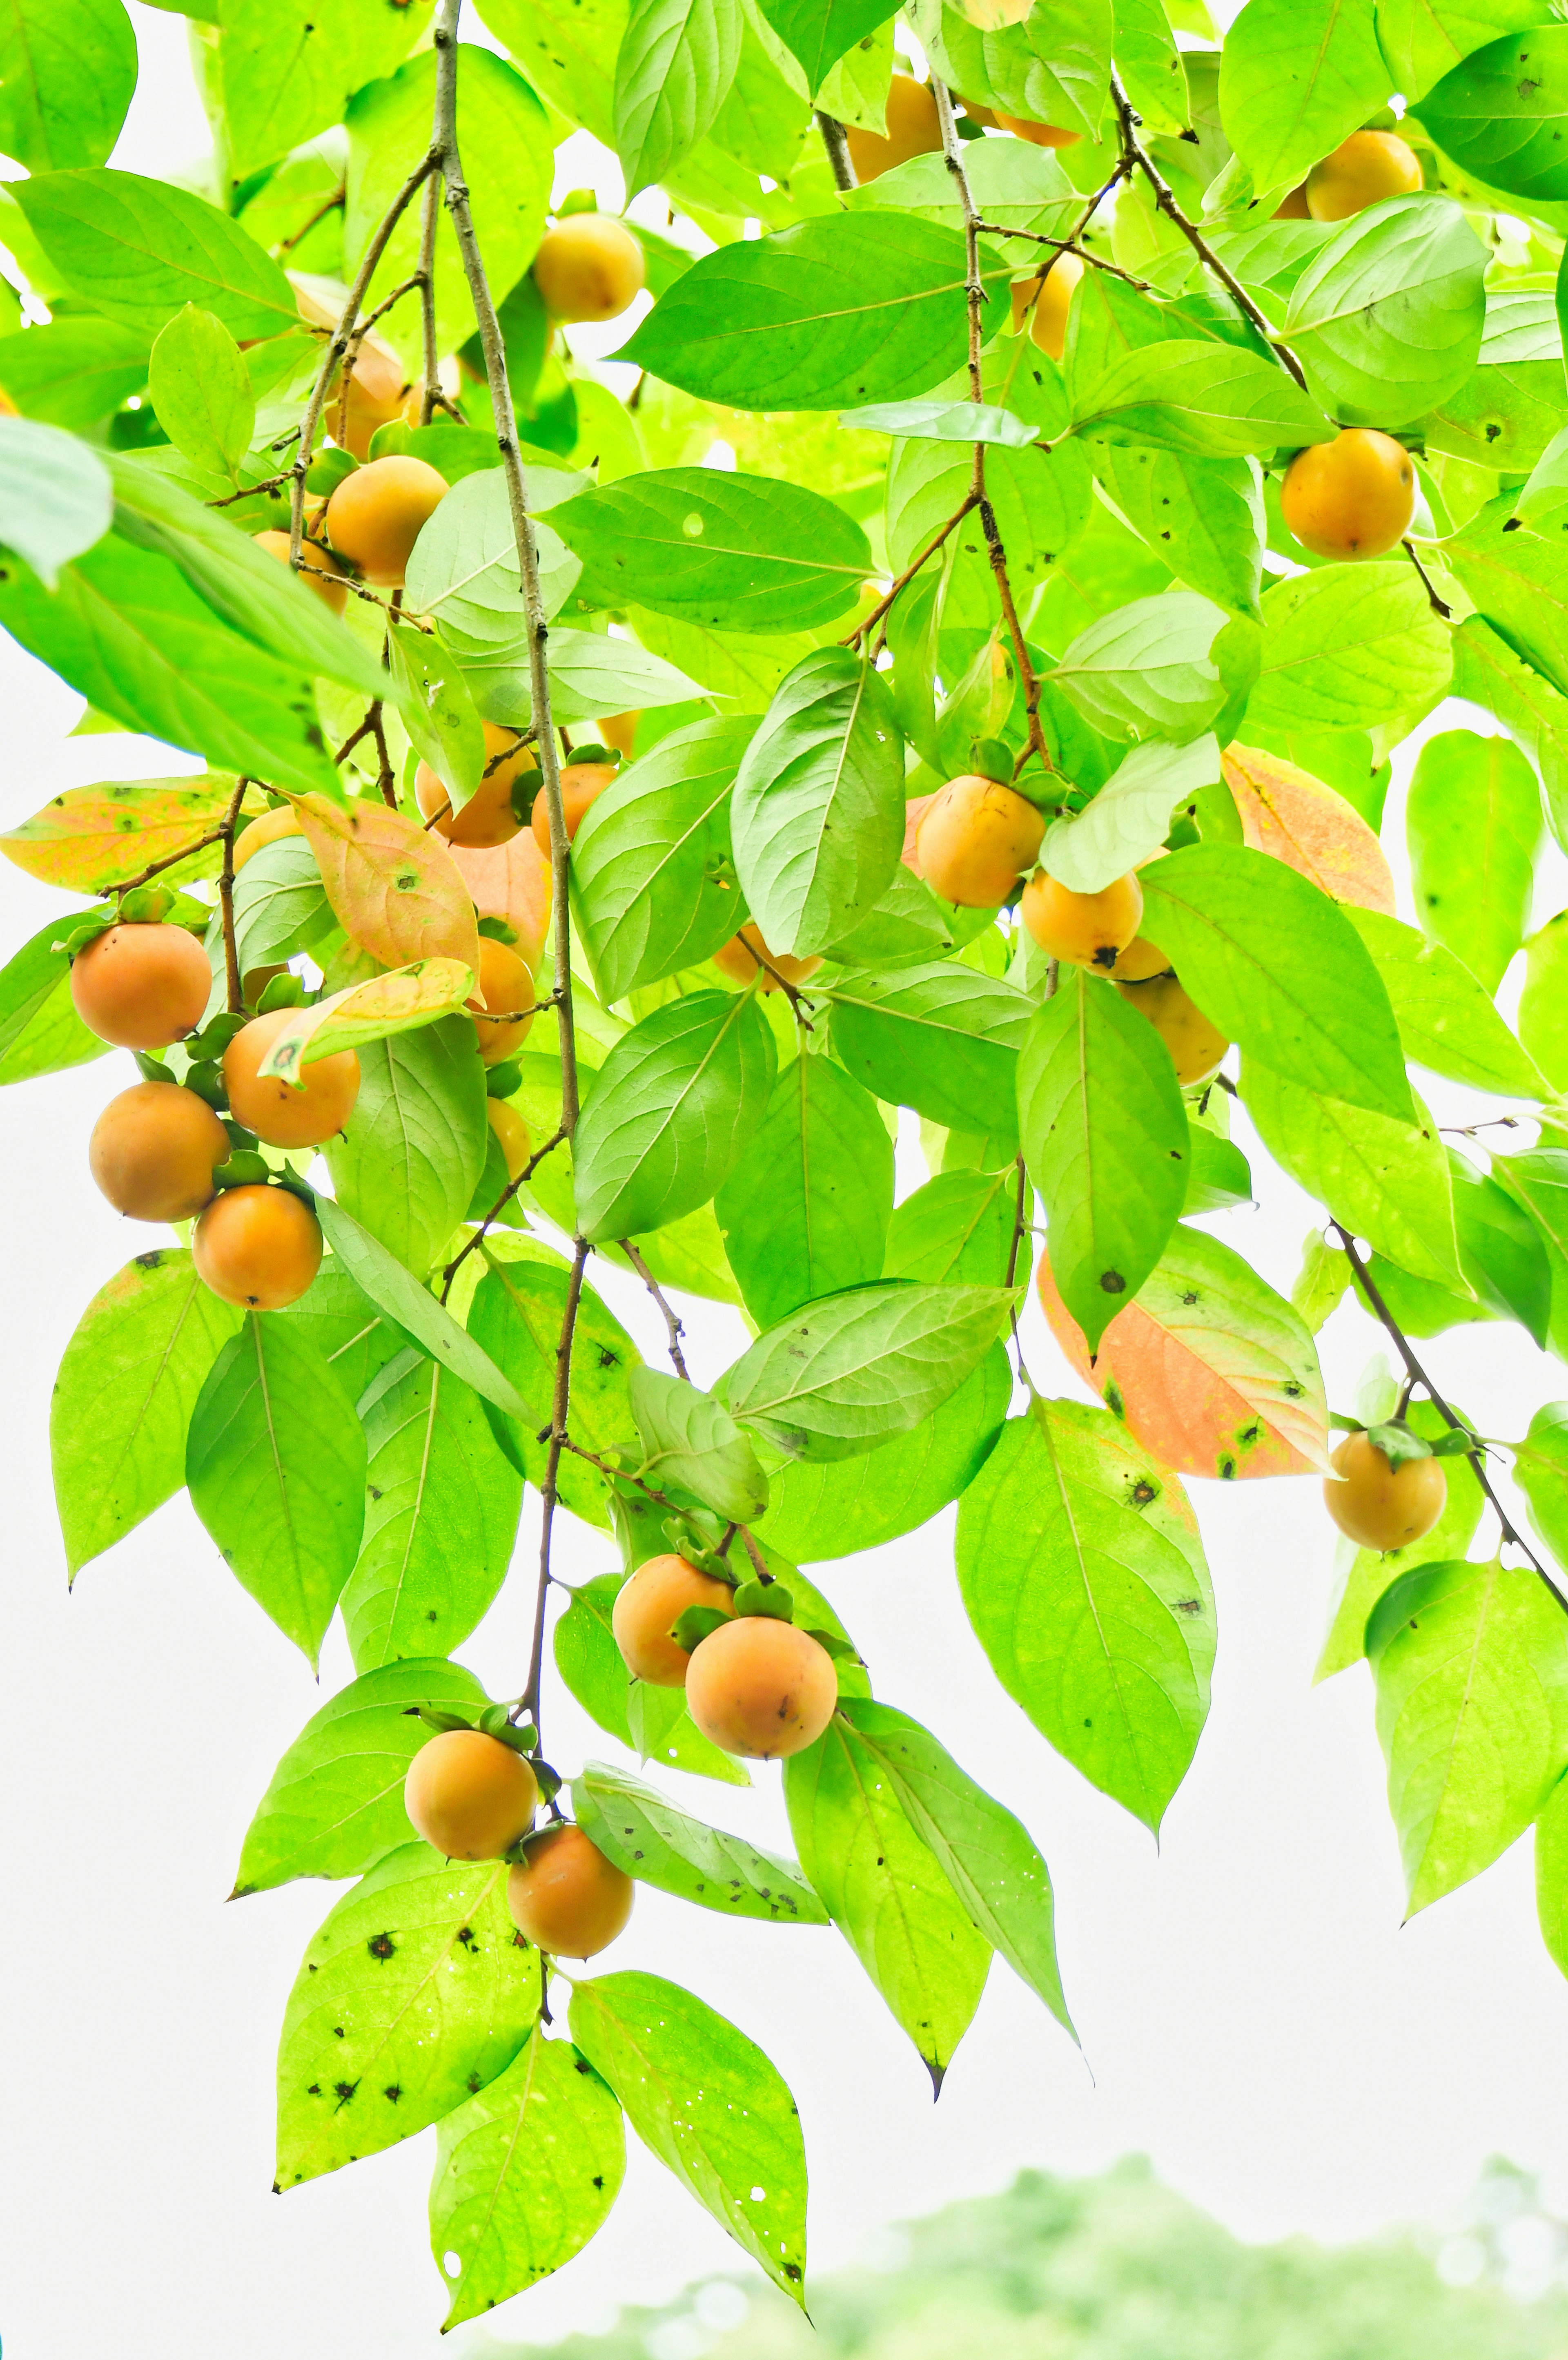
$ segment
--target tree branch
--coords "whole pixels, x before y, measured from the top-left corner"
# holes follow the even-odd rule
[[[346,202],[346,187],[341,183],[338,188],[312,212],[301,227],[270,249],[275,258],[279,258],[293,250],[332,212],[343,207]]]
[[[421,427],[430,423],[439,392],[438,353],[434,268],[441,196],[441,180],[433,173],[426,185],[423,202],[419,265],[421,312],[422,371],[419,421]]]
[[[866,617],[840,644],[853,648],[883,619],[903,590],[976,505],[975,495],[971,491],[957,510],[942,524],[912,562],[893,582],[889,589]]]
[[[150,864],[136,875],[108,889],[116,894],[123,895],[141,887],[161,873],[178,865],[215,843],[224,839],[224,824],[221,824],[170,855]]]
[[[691,1382],[690,1375],[681,1347],[681,1339],[684,1332],[681,1322],[663,1294],[640,1253],[630,1239],[623,1239],[619,1243],[660,1310],[668,1328],[670,1357],[680,1379]]]
[[[250,779],[243,776],[238,781],[225,817],[217,831],[224,847],[219,884],[223,937],[224,948],[227,1003],[230,1013],[243,1012],[243,981],[239,968],[234,910],[234,847],[236,824]]]
[[[482,1245],[485,1238],[505,1207],[528,1181],[537,1168],[566,1139],[564,1129],[559,1130],[534,1153],[516,1178],[509,1183],[454,1258],[444,1269],[441,1301],[445,1305],[457,1273],[471,1253]]]
[[[567,1439],[567,1421],[570,1404],[571,1349],[589,1245],[579,1236],[574,1242],[574,1253],[561,1337],[559,1340],[546,1467],[541,1485],[541,1528],[539,1567],[528,1679],[516,1713],[530,1712],[537,1730],[540,1725],[539,1698],[548,1589],[551,1579],[550,1552],[561,1455]]]
[[[1150,282],[1139,279],[1109,259],[1094,253],[1075,242],[1080,233],[1065,239],[980,220],[976,225],[980,234],[993,235],[1002,239],[1018,238],[1054,249],[1057,254],[1073,254],[1082,262],[1120,279],[1140,293],[1152,291]]]
[[[859,185],[848,147],[844,126],[828,114],[819,110],[814,117],[832,171],[836,190],[846,194]]]

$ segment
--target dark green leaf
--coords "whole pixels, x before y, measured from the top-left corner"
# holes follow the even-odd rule
[[[1568,110],[1568,30],[1536,21],[1528,31],[1493,41],[1465,59],[1425,95],[1420,111],[1423,126],[1461,168],[1496,188],[1529,200],[1553,201],[1568,195],[1568,164],[1562,156],[1562,122]]]
[[[1005,1170],[992,1173],[955,1171],[940,1174],[901,1201],[894,1210],[888,1229],[883,1276],[934,1284],[959,1283],[1000,1285],[1006,1284],[1015,1218],[1016,1175]]]
[[[67,317],[0,338],[0,383],[24,415],[74,431],[91,428],[113,414],[128,397],[138,392],[147,382],[150,337],[101,318]]]
[[[295,295],[282,269],[239,225],[196,195],[169,183],[116,169],[51,170],[14,185],[12,192],[42,248],[73,294],[110,318],[151,337],[187,302],[213,312],[237,339],[263,338],[294,326],[299,316]]]
[[[1171,338],[1122,354],[1099,376],[1073,395],[1073,431],[1093,439],[1137,443],[1204,458],[1270,453],[1280,446],[1292,447],[1332,440],[1334,430],[1316,403],[1282,367],[1247,349],[1226,343]]]
[[[719,1193],[715,1207],[729,1258],[753,1318],[765,1327],[813,1299],[880,1278],[893,1194],[893,1147],[875,1101],[832,1058],[812,1054],[797,1056],[779,1075],[766,1117]]]

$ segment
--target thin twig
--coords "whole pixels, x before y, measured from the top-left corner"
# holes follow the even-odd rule
[[[958,508],[938,530],[908,567],[895,578],[889,589],[868,614],[840,644],[853,648],[883,619],[903,590],[978,503],[972,489]]]
[[[241,776],[219,831],[224,848],[219,884],[223,937],[224,948],[227,1003],[230,1013],[243,1012],[243,986],[238,959],[234,907],[234,857],[235,827],[250,779]]]
[[[204,504],[215,509],[222,509],[255,496],[269,494],[291,480],[291,471],[286,471],[242,486],[233,493],[208,501]]]
[[[629,1238],[620,1240],[621,1247],[659,1308],[668,1328],[670,1357],[679,1377],[690,1383],[691,1378],[681,1347],[681,1339],[684,1332],[681,1322],[663,1294],[642,1256]]]
[[[798,1025],[809,1034],[815,1029],[804,1011],[807,1007],[815,1005],[814,1000],[811,1000],[783,976],[779,968],[747,939],[743,930],[736,939],[754,960],[759,972],[747,988],[755,990],[763,973],[771,978],[777,988],[785,993]]]
[[[832,171],[835,186],[841,194],[853,191],[857,185],[857,178],[848,147],[844,125],[830,115],[820,110],[815,113],[815,121]]]
[[[422,427],[430,425],[439,393],[437,326],[435,302],[435,251],[442,183],[441,175],[433,173],[425,187],[419,262],[421,304],[422,379],[420,391],[419,423]]]
[[[774,1579],[749,1529],[744,1526],[740,1529],[744,1543],[759,1581],[766,1585],[771,1583]]]
[[[302,226],[271,249],[274,258],[279,258],[298,247],[331,213],[346,205],[346,186],[341,185],[310,215]]]
[[[446,1304],[456,1275],[470,1254],[481,1246],[489,1230],[507,1205],[528,1181],[539,1165],[566,1139],[564,1129],[559,1130],[533,1154],[515,1179],[509,1182],[476,1228],[474,1232],[443,1271],[441,1301]]]
[[[1358,1287],[1369,1309],[1384,1328],[1399,1356],[1410,1383],[1419,1384],[1447,1426],[1454,1431],[1471,1433],[1439,1392],[1415,1353],[1370,1273],[1351,1233],[1336,1219],[1327,1225],[1337,1237]],[[1513,1524],[1486,1471],[1482,1452],[1479,1448],[1465,1453],[1483,1491],[1497,1518],[1500,1543],[1510,1544],[1519,1550],[1559,1604],[1568,1611],[1568,1585],[1544,1564]]]
[[[540,1727],[539,1695],[541,1682],[544,1631],[550,1571],[550,1551],[560,1460],[566,1437],[570,1400],[572,1344],[589,1245],[583,1238],[576,1238],[564,1317],[558,1346],[546,1465],[541,1484],[541,1523],[539,1568],[528,1679],[517,1710],[530,1712],[537,1730]]]
[[[1152,292],[1151,282],[1141,279],[1121,267],[1079,244],[1076,237],[1062,238],[980,220],[976,226],[979,233],[1003,239],[1016,238],[1055,249],[1057,254],[1073,254],[1081,261],[1120,279],[1138,292]]]
[[[136,875],[108,889],[117,894],[123,895],[141,887],[161,873],[180,864],[224,837],[224,825],[221,824],[173,853],[150,864]]]
[[[1426,591],[1431,607],[1441,619],[1452,622],[1453,609],[1440,595],[1426,571],[1410,540],[1405,537],[1400,544],[1410,561]]]

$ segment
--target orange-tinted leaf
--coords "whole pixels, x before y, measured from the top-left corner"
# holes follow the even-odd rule
[[[531,829],[525,828],[501,847],[490,848],[452,847],[452,856],[481,915],[504,918],[517,934],[517,953],[533,970],[541,958],[549,929],[552,903],[551,869],[539,849]]]
[[[905,836],[900,857],[902,863],[917,876],[921,875],[916,847],[916,839],[920,825],[926,812],[936,798],[934,793],[915,798],[907,803]]]
[[[294,1084],[300,1081],[300,1068],[319,1058],[422,1026],[459,1009],[474,989],[474,970],[456,960],[439,957],[382,974],[341,991],[313,1006],[299,1009],[276,1036],[257,1072]]]
[[[399,812],[365,798],[340,805],[313,792],[295,798],[295,809],[318,862],[328,900],[350,939],[388,968],[435,957],[453,958],[476,972],[479,965],[477,922],[471,893],[444,841]]]
[[[1224,777],[1235,801],[1247,846],[1286,862],[1336,901],[1395,914],[1395,893],[1391,872],[1375,832],[1344,797],[1296,766],[1269,752],[1233,744],[1222,757]]]
[[[1055,1338],[1079,1374],[1098,1390],[1141,1445],[1178,1473],[1226,1479],[1307,1472],[1328,1465],[1327,1404],[1312,1338],[1297,1314],[1238,1255],[1205,1232],[1181,1226],[1155,1273],[1108,1328],[1093,1365],[1082,1332],[1063,1306],[1043,1256],[1036,1277],[1041,1304]]]
[[[82,893],[103,892],[196,842],[223,817],[234,787],[233,780],[212,777],[133,783],[93,784],[68,790],[19,826],[0,835],[0,847],[15,864],[40,881]]]

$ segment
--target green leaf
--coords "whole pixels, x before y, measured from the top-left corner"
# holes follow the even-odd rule
[[[750,993],[698,992],[659,1008],[616,1043],[605,1060],[574,1134],[576,1207],[581,1233],[594,1242],[639,1236],[705,1204],[721,1185],[768,1101],[777,1067],[773,1038]]]
[[[548,1448],[537,1437],[548,1424],[567,1295],[568,1273],[558,1259],[495,1262],[479,1284],[468,1320],[473,1336],[535,1407],[526,1418],[517,1417],[511,1439],[515,1455],[536,1487],[542,1480]],[[638,1437],[628,1389],[628,1372],[641,1364],[635,1345],[593,1288],[584,1286],[573,1334],[571,1366],[571,1422],[574,1439],[601,1457],[623,1451],[635,1465],[638,1452]],[[562,1454],[557,1480],[561,1503],[588,1524],[608,1530],[611,1521],[606,1478],[572,1452]]]
[[[1568,699],[1522,660],[1497,629],[1478,613],[1469,616],[1454,635],[1454,693],[1491,709],[1539,768],[1547,817],[1559,842],[1568,834]]]
[[[236,224],[199,197],[169,183],[119,170],[88,169],[49,171],[13,185],[11,192],[46,255],[71,290],[93,309],[151,338],[188,302],[215,315],[237,339],[263,339],[297,324],[297,300],[282,268]]]
[[[60,565],[92,548],[109,529],[112,513],[112,485],[101,460],[88,448],[52,426],[20,419],[0,421],[0,543],[19,552],[52,590]]]
[[[1465,1158],[1451,1148],[1447,1157],[1452,1181],[1461,1269],[1476,1295],[1497,1316],[1517,1321],[1542,1350],[1547,1348],[1552,1296],[1552,1273],[1546,1246],[1531,1221],[1498,1183],[1478,1173]]]
[[[805,76],[809,94],[814,96],[834,65],[887,21],[883,0],[770,0],[761,12],[777,35],[799,62]]]
[[[1552,1270],[1552,1311],[1550,1341],[1558,1357],[1568,1357],[1568,1153],[1560,1148],[1540,1146],[1518,1154],[1492,1155],[1491,1176],[1510,1194],[1530,1218],[1546,1245]]]
[[[1377,43],[1373,0],[1312,0],[1304,9],[1294,0],[1249,0],[1234,22],[1225,44],[1218,89],[1225,131],[1259,191],[1294,182],[1382,107],[1389,93],[1389,76]]]
[[[844,1717],[837,1716],[813,1745],[787,1761],[783,1782],[790,1825],[805,1874],[931,2075],[935,2094],[979,2002],[990,1962],[991,1944],[975,1927],[938,1858],[906,1815],[897,1786],[879,1757]]]
[[[1432,1116],[1419,1107],[1415,1122],[1401,1122],[1307,1087],[1247,1057],[1241,1085],[1248,1111],[1268,1150],[1288,1174],[1350,1229],[1410,1273],[1465,1294],[1467,1290],[1459,1262],[1446,1154]]]
[[[149,338],[103,318],[62,318],[0,338],[0,382],[24,415],[77,432],[98,425],[147,384]]]
[[[221,124],[230,189],[238,189],[259,169],[342,122],[349,98],[366,83],[393,71],[419,34],[426,11],[391,0],[223,0],[220,34],[208,57],[209,95]]]
[[[149,388],[158,421],[173,442],[196,466],[238,480],[235,468],[249,448],[256,430],[256,404],[244,359],[231,333],[213,314],[188,304],[158,333],[149,362]]]
[[[1259,676],[1247,705],[1247,724],[1279,730],[1349,730],[1397,725],[1410,729],[1449,689],[1453,659],[1448,630],[1432,611],[1421,581],[1407,562],[1323,567],[1269,587],[1261,601],[1265,627]]]
[[[1568,1639],[1562,1607],[1534,1573],[1493,1562],[1426,1564],[1403,1576],[1378,1601],[1367,1626],[1367,1651],[1376,1680],[1377,1730],[1388,1765],[1389,1806],[1399,1837],[1410,1914],[1443,1897],[1492,1863],[1538,1815],[1568,1763]]]
[[[976,1928],[1072,2033],[1055,1950],[1051,1888],[1046,1863],[1022,1825],[963,1771],[929,1732],[897,1709],[869,1700],[847,1699],[840,1709],[866,1750],[887,1776],[912,1827],[937,1859]]]
[[[1230,691],[1211,651],[1227,619],[1222,609],[1192,593],[1175,590],[1118,608],[1093,622],[1079,634],[1050,673],[1094,727],[1111,738],[1152,737],[1183,746],[1205,733],[1226,702]]]
[[[742,759],[730,805],[735,861],[747,905],[773,951],[807,956],[833,945],[877,903],[898,864],[906,827],[902,747],[889,692],[870,662],[846,650],[828,647],[805,659],[785,680]]]
[[[323,1636],[357,1553],[364,1519],[365,1443],[353,1404],[330,1363],[298,1328],[274,1315],[252,1313],[217,1357],[191,1412],[186,1451],[186,1478],[195,1511],[242,1585],[315,1667]]]
[[[519,580],[515,535],[505,471],[494,465],[466,475],[450,490],[419,536],[407,568],[406,602],[412,612],[435,618],[449,647],[466,661],[500,650],[527,676],[527,612]],[[552,617],[564,603],[582,568],[549,523],[535,522],[535,535],[545,614]],[[530,510],[534,507],[533,477],[539,475],[539,508],[549,514],[583,481],[576,471],[529,467]]]
[[[1192,104],[1186,73],[1163,0],[1120,0],[1116,9],[1116,62],[1130,100],[1149,129],[1180,137],[1191,127]]]
[[[683,391],[745,410],[836,410],[925,393],[963,360],[965,314],[964,246],[958,235],[899,214],[866,213],[813,218],[779,235],[724,246],[696,262],[662,297],[618,355]]]
[[[1063,1300],[1094,1351],[1110,1320],[1157,1265],[1183,1207],[1189,1168],[1187,1116],[1170,1053],[1151,1025],[1102,981],[1064,968],[1056,994],[1037,1011],[1018,1062],[1019,1130],[1028,1169],[1045,1203],[1051,1268]]]
[[[1377,0],[1377,36],[1394,83],[1412,107],[1454,67],[1470,52],[1489,43],[1495,36],[1541,23],[1539,0]]]
[[[1276,450],[1330,441],[1334,432],[1313,399],[1301,389],[1284,367],[1230,343],[1170,339],[1120,354],[1100,376],[1073,392],[1073,432],[1091,439],[1134,443],[1203,458],[1269,454]]]
[[[854,606],[873,561],[865,533],[841,508],[806,486],[747,473],[686,467],[644,473],[583,494],[552,511],[552,528],[584,567],[570,601],[574,609],[643,607],[696,626],[766,632],[797,631],[830,622]]]
[[[768,1483],[751,1446],[719,1403],[687,1382],[639,1365],[629,1371],[629,1398],[646,1454],[642,1471],[661,1490],[672,1487],[693,1496],[724,1518],[749,1525],[767,1511]]]
[[[608,2214],[625,2177],[625,2137],[619,2104],[570,2041],[550,2038],[537,2026],[506,2071],[441,2120],[430,2204],[430,2249],[444,2276],[457,2280],[443,2330],[476,2317],[561,2267],[587,2243]]]
[[[458,1013],[405,1034],[360,1047],[361,1087],[343,1132],[328,1142],[325,1152],[338,1204],[412,1273],[428,1271],[463,1220],[482,1172],[487,1138],[484,1066],[476,1052],[471,1019]]]
[[[1167,953],[1201,1010],[1248,1054],[1283,1078],[1395,1120],[1409,1120],[1411,1104],[1394,1015],[1372,959],[1345,913],[1312,883],[1279,860],[1240,846],[1202,845],[1176,852],[1145,870],[1145,934]]]
[[[1568,690],[1568,561],[1564,555],[1561,517],[1547,513],[1530,519],[1519,515],[1508,495],[1487,503],[1442,547],[1443,557],[1482,614],[1524,658],[1561,691]]]
[[[811,1460],[853,1457],[916,1426],[951,1395],[978,1364],[1007,1317],[1011,1299],[1008,1290],[964,1286],[926,1287],[896,1283],[864,1286],[810,1306],[764,1333],[728,1371],[724,1384],[731,1414],[759,1430],[785,1456]]]
[[[265,845],[248,859],[235,880],[234,893],[236,946],[242,978],[264,966],[277,965],[321,942],[335,923],[313,851],[302,838],[286,838]]]
[[[614,2091],[641,2140],[786,2293],[803,2300],[806,2167],[797,2109],[782,2080],[760,2049],[703,2003],[661,1978],[640,1972],[626,1972],[579,1981],[573,1987],[569,2019],[572,2038]]]
[[[385,1319],[333,1255],[325,1258],[310,1290],[280,1316],[300,1328],[335,1367],[352,1398],[357,1402],[376,1371],[405,1349],[406,1338]]]
[[[1568,1782],[1558,1781],[1537,1822],[1535,1849],[1537,1907],[1542,1935],[1548,1952],[1564,1973],[1568,1973]]]
[[[1080,813],[1051,824],[1040,849],[1040,866],[1075,893],[1097,893],[1154,856],[1165,843],[1175,809],[1204,787],[1218,784],[1221,775],[1219,747],[1212,733],[1205,733],[1180,748],[1158,738],[1134,748]]]
[[[893,1147],[875,1101],[830,1057],[797,1055],[777,1081],[768,1113],[722,1188],[714,1205],[729,1257],[749,1311],[759,1326],[768,1326],[813,1299],[880,1278],[893,1191]]]
[[[1506,738],[1457,730],[1427,739],[1417,759],[1406,810],[1415,906],[1426,934],[1455,956],[1490,995],[1524,940],[1542,829],[1540,790],[1526,757]]]
[[[620,772],[590,808],[572,848],[573,909],[605,1000],[620,1000],[639,987],[699,963],[736,932],[745,911],[737,889],[730,838],[729,801],[734,776],[757,723],[746,718],[704,720],[676,730]]]
[[[341,1603],[355,1668],[363,1672],[399,1658],[448,1655],[479,1624],[505,1579],[517,1535],[522,1479],[500,1448],[478,1396],[440,1364],[411,1352],[391,1362],[374,1379],[362,1405],[368,1459],[364,1541]]]
[[[387,2147],[440,2120],[505,2070],[529,2033],[539,2000],[539,1966],[515,1932],[505,1901],[506,1863],[448,1864],[419,1842],[389,1853],[336,1906],[312,1938],[286,2009],[279,2048],[278,2188],[287,2189]]]
[[[975,442],[1016,450],[1029,449],[1038,440],[1037,427],[1009,410],[969,401],[913,401],[873,405],[841,414],[840,426],[855,430],[880,432],[897,437],[947,442],[973,446]]]
[[[966,1132],[982,1131],[1003,1143],[1003,1161],[1016,1152],[1016,1079],[1018,1057],[1031,1016],[1029,1002],[1013,985],[957,964],[938,963],[902,970],[886,977],[848,974],[832,987],[833,1048],[841,1062],[876,1096],[889,1103],[910,1106],[931,1121]]]
[[[743,20],[738,0],[632,0],[615,67],[615,143],[622,161],[628,198],[666,177],[708,133],[734,82],[740,57]]]
[[[415,1709],[422,1705],[472,1718],[489,1701],[481,1682],[463,1666],[432,1657],[387,1664],[354,1680],[311,1718],[281,1758],[245,1836],[232,1898],[250,1895],[302,1877],[341,1878],[360,1875],[386,1854],[411,1841],[402,1793],[408,1766],[431,1734]]]
[[[1021,22],[993,21],[986,28],[961,6],[940,0],[919,0],[907,13],[933,73],[941,74],[953,89],[1007,111],[1096,138],[1105,104],[1113,35],[1112,10],[1100,0],[1068,6],[1063,0],[1035,0]]]
[[[1568,1564],[1568,1404],[1554,1402],[1535,1410],[1525,1441],[1515,1448],[1514,1479],[1526,1498],[1531,1526],[1551,1555],[1562,1565]]]
[[[552,715],[570,725],[613,710],[675,705],[707,694],[707,688],[631,640],[557,625],[551,628],[549,645]],[[532,717],[531,692],[525,648],[509,645],[487,652],[463,654],[463,673],[481,716],[519,727]]]
[[[341,1206],[330,1197],[317,1196],[316,1210],[329,1246],[368,1298],[409,1340],[508,1415],[544,1422],[541,1414],[529,1408],[496,1365],[415,1276]]]
[[[485,772],[486,750],[482,723],[471,690],[453,654],[438,637],[393,623],[387,633],[388,667],[413,747],[446,787],[453,812],[460,811],[477,790]]]
[[[606,146],[613,144],[612,81],[606,63],[615,53],[626,22],[628,0],[490,0],[485,24],[512,53],[539,91],[569,119],[583,126]]]
[[[1470,1460],[1459,1457],[1444,1460],[1446,1497],[1443,1512],[1431,1532],[1416,1542],[1387,1552],[1358,1548],[1347,1539],[1340,1539],[1335,1547],[1335,1584],[1329,1628],[1313,1677],[1315,1684],[1364,1658],[1367,1621],[1374,1606],[1397,1579],[1418,1566],[1463,1557],[1479,1524],[1486,1502]],[[1405,1422],[1431,1442],[1448,1431],[1447,1421],[1426,1400],[1410,1404]]]
[[[163,1246],[136,1257],[93,1297],[73,1332],[56,1379],[50,1408],[50,1441],[56,1496],[71,1576],[107,1549],[184,1484],[187,1427],[214,1357],[240,1325],[240,1315],[200,1283],[187,1251]]]
[[[1155,555],[1166,562],[1190,589],[1218,603],[1229,612],[1258,622],[1265,519],[1255,471],[1244,458],[1204,458],[1176,452],[1094,441],[1089,453],[1094,473],[1117,511]]]
[[[1372,955],[1393,1007],[1407,1057],[1429,1070],[1507,1097],[1539,1099],[1547,1095],[1546,1078],[1501,1018],[1484,986],[1443,941],[1429,940],[1384,912],[1345,904],[1345,912]],[[1436,814],[1436,797],[1418,806],[1414,783],[1406,811]],[[1438,911],[1447,921],[1454,914],[1445,890],[1435,887]],[[1443,739],[1428,739],[1421,759]],[[1522,1001],[1520,1025],[1528,1030]],[[1416,784],[1422,776],[1418,759]]]
[[[1519,1024],[1524,1050],[1518,1052],[1527,1070],[1535,1071],[1534,1060],[1540,1061],[1534,1087],[1527,1095],[1543,1097],[1549,1083],[1560,1098],[1568,1088],[1568,925],[1562,912],[1532,935],[1527,945],[1526,977],[1519,1005]]]
[[[1529,200],[1552,202],[1568,195],[1568,168],[1561,155],[1563,117],[1568,111],[1568,33],[1537,19],[1527,31],[1489,42],[1456,66],[1422,98],[1421,124],[1458,166],[1493,187]]]
[[[1303,273],[1290,295],[1284,335],[1302,364],[1314,394],[1342,424],[1399,429],[1436,407],[1461,386],[1476,365],[1485,319],[1483,276],[1488,256],[1456,202],[1424,192],[1382,200],[1347,219]]]
[[[1006,1283],[1017,1192],[1014,1175],[1005,1170],[990,1173],[954,1171],[939,1174],[896,1206],[889,1225],[882,1275],[926,1284],[965,1283],[999,1285]]]
[[[827,1924],[827,1913],[795,1863],[694,1819],[671,1806],[658,1792],[622,1770],[592,1763],[572,1784],[572,1816],[605,1856],[629,1875],[681,1898],[729,1916],[788,1924]]]
[[[1471,460],[1483,466],[1511,473],[1536,464],[1547,451],[1568,417],[1563,375],[1561,331],[1551,294],[1527,291],[1489,295],[1477,369],[1419,426],[1429,450]]]
[[[137,49],[135,29],[122,0],[13,0],[0,26],[0,151],[36,174],[103,163],[116,142],[137,82]]]

